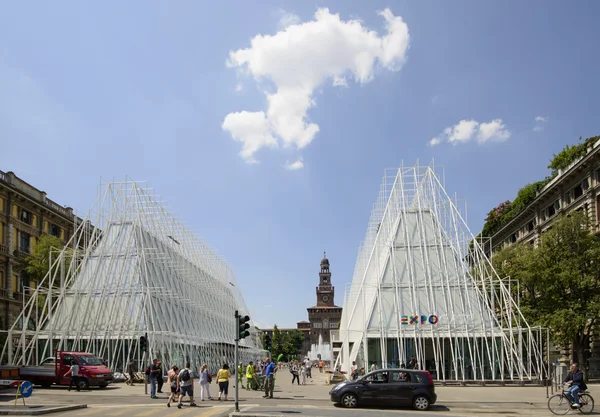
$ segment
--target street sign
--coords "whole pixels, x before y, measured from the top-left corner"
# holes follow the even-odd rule
[[[22,397],[27,398],[32,395],[33,387],[31,382],[29,381],[23,381],[20,386],[20,392]]]

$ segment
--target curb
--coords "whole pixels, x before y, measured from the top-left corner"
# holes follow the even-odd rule
[[[87,404],[77,404],[75,405],[41,406],[38,408],[34,408],[36,406],[29,406],[33,408],[25,409],[21,408],[9,409],[0,409],[0,415],[41,415],[59,412],[70,411],[74,410],[79,409],[87,408]]]
[[[229,417],[289,417],[289,413],[259,413],[248,411],[250,412],[234,412],[229,414]],[[323,417],[321,416],[301,415],[303,416],[301,417]]]

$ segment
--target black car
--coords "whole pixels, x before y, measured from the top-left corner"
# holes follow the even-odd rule
[[[429,372],[417,370],[393,369],[383,369],[374,371],[354,381],[341,382],[333,387],[330,392],[330,397],[333,402],[349,408],[365,405],[412,406],[418,410],[426,410],[437,401],[433,380]]]

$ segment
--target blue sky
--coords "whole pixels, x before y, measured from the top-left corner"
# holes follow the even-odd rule
[[[546,177],[548,160],[566,144],[600,133],[598,113],[600,49],[596,18],[600,13],[600,2],[590,1],[556,1],[360,2],[330,1],[326,3],[265,1],[254,4],[241,1],[115,2],[6,2],[0,15],[0,170],[11,171],[48,193],[49,198],[85,213],[94,204],[99,177],[148,181],[176,213],[232,265],[254,319],[263,326],[294,326],[314,303],[322,250],[327,250],[337,291],[336,302],[341,305],[344,286],[351,281],[356,255],[385,168],[433,160],[445,168],[447,191],[468,202],[468,225],[477,234],[488,211],[502,201],[514,198],[520,186]],[[273,35],[272,42],[280,41],[282,31],[293,31],[294,48],[279,50],[251,41],[256,35]],[[381,40],[387,33],[384,16],[376,13],[389,7],[397,35],[385,46],[365,40]],[[305,26],[323,6],[342,20],[328,27],[321,21]],[[372,58],[360,78],[348,62],[361,53]],[[224,124],[227,114],[245,111],[257,116],[248,121],[237,116],[232,126]],[[243,142],[232,138],[232,131],[246,135],[244,144],[268,144],[242,154]],[[346,85],[333,85],[330,68],[343,75]],[[327,34],[335,34],[337,43],[331,47]],[[347,20],[360,19],[350,29]],[[320,30],[346,28],[347,32]],[[429,146],[434,137],[442,143]]]

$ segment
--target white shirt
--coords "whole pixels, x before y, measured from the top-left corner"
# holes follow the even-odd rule
[[[79,365],[75,364],[76,365],[71,365],[70,369],[71,373],[71,376],[79,376]]]

